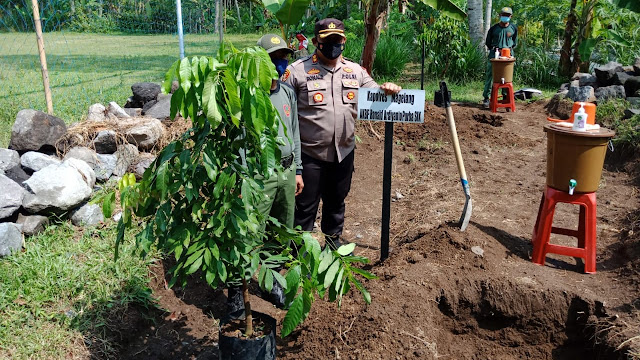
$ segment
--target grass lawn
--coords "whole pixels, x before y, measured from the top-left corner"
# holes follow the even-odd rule
[[[44,38],[54,110],[54,114],[69,124],[81,120],[86,114],[89,106],[94,103],[106,103],[113,101],[123,105],[131,94],[130,86],[136,82],[161,82],[170,65],[179,58],[178,38],[174,35],[113,35],[54,32],[44,34]],[[18,110],[29,108],[46,111],[40,64],[34,33],[0,33],[0,81],[4,84],[0,88],[0,147],[6,147],[9,142],[13,123]],[[185,52],[186,56],[201,55],[214,55],[219,45],[216,35],[185,35]],[[260,35],[225,35],[238,48],[255,44]]]

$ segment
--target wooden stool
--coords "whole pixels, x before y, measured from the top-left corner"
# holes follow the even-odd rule
[[[513,87],[511,82],[504,83],[494,82],[492,87],[490,105],[490,112],[497,112],[497,108],[504,107],[510,109],[511,112],[515,112],[515,107],[514,92]],[[507,95],[503,96],[501,101],[498,101],[498,97],[501,95],[498,95],[500,89],[507,89]]]
[[[585,261],[585,273],[596,273],[596,197],[595,192],[570,195],[566,192],[560,191],[547,186],[546,190],[542,197],[532,239],[533,245],[532,262],[541,265],[545,264],[546,253],[550,253],[581,258]],[[552,226],[556,203],[566,203],[580,205],[580,211],[578,231],[564,228],[558,228]],[[578,248],[549,244],[551,233],[559,234],[576,237],[578,241]]]

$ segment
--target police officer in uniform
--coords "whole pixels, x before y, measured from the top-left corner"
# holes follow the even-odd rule
[[[345,199],[350,189],[354,163],[355,135],[354,131],[357,108],[358,91],[360,87],[375,88],[379,87],[388,94],[398,93],[401,89],[397,84],[385,83],[379,86],[361,66],[342,57],[346,39],[344,32],[344,25],[340,20],[329,18],[318,21],[315,25],[315,36],[312,40],[316,50],[312,55],[298,60],[289,66],[282,77],[282,81],[291,86],[297,95],[300,134],[302,157],[304,189],[296,199],[295,225],[300,225],[304,231],[312,231],[321,198],[323,203],[322,211],[321,230],[325,234],[328,245],[334,248],[339,246],[344,223]]]
[[[511,56],[515,56],[513,50],[517,44],[517,27],[510,22],[513,12],[510,7],[503,7],[500,12],[500,22],[492,26],[488,31],[485,43],[489,51],[488,57],[490,59],[495,57],[495,50],[498,49],[507,48],[511,49]],[[483,94],[483,104],[484,108],[489,108],[490,104],[489,100],[493,81],[491,61],[488,61],[486,72],[485,84]]]

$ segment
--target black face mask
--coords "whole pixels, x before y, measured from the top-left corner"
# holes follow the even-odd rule
[[[331,60],[338,58],[342,53],[344,49],[344,44],[338,43],[319,43],[319,48],[322,54],[327,58]]]

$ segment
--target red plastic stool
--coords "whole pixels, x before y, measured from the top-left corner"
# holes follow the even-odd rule
[[[515,111],[514,90],[511,82],[504,83],[494,82],[492,87],[490,105],[490,111],[496,113],[498,108],[502,107],[509,108],[512,112],[516,112]],[[507,89],[507,95],[499,95],[499,89]],[[498,101],[498,97],[502,97],[502,101]]]
[[[595,192],[570,195],[566,192],[560,191],[547,186],[546,190],[542,197],[536,222],[533,233],[533,245],[532,262],[544,266],[547,253],[551,253],[585,259],[585,273],[596,273],[596,197]],[[578,230],[559,228],[552,226],[556,203],[566,203],[580,205],[580,212]],[[561,234],[578,238],[578,248],[557,245],[549,243],[551,233]]]

